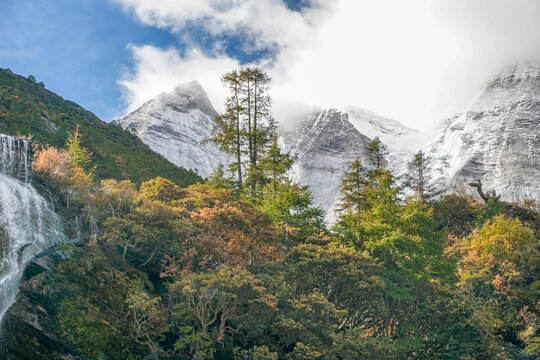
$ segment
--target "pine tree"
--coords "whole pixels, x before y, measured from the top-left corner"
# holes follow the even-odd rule
[[[382,143],[378,137],[377,137],[369,143],[366,148],[367,154],[367,161],[371,171],[375,171],[373,174],[375,175],[387,169],[386,157],[388,154],[387,146]]]
[[[392,173],[387,167],[386,148],[377,137],[366,147],[367,155],[367,164],[363,165],[359,158],[352,163],[342,182],[342,211],[335,228],[337,232],[342,234],[344,241],[360,249],[368,251],[387,265],[395,269],[394,276],[403,277],[424,277],[441,272],[443,267],[442,254],[442,246],[445,238],[444,234],[437,230],[437,224],[434,220],[432,209],[426,203],[415,198],[410,198],[404,206],[400,200],[400,190]]]
[[[224,165],[220,163],[212,173],[206,183],[209,186],[217,189],[224,188],[231,188],[232,182],[229,178],[227,178],[225,173],[224,166]]]
[[[262,180],[264,184],[268,185],[271,192],[269,195],[275,199],[278,185],[285,179],[295,160],[289,153],[283,153],[278,143],[277,134],[273,139],[272,145],[268,149],[265,157],[261,159],[260,168],[264,176]]]
[[[249,183],[253,193],[261,180],[261,169],[257,166],[264,156],[264,152],[271,142],[276,133],[276,125],[271,112],[271,98],[268,93],[268,84],[271,78],[259,68],[253,68],[249,67],[241,70],[240,75],[242,86],[242,99],[244,128],[246,141],[248,147],[249,163],[248,171]]]
[[[69,157],[70,166],[73,168],[78,168],[82,170],[85,174],[91,177],[95,171],[96,167],[91,167],[91,157],[92,153],[87,150],[82,144],[81,134],[78,125],[77,126],[72,136],[67,138],[65,146]]]
[[[407,172],[405,176],[405,187],[412,191],[415,196],[422,200],[427,200],[437,195],[434,187],[429,180],[429,173],[430,167],[429,160],[421,150],[414,155],[413,160],[409,161],[407,167]]]
[[[363,165],[358,157],[351,165],[342,182],[341,190],[343,201],[340,209],[341,213],[335,229],[344,234],[345,238],[360,248],[371,248],[375,241],[381,239],[397,219],[399,207],[398,194],[399,190],[391,173],[386,167],[386,157],[387,153],[386,146],[377,137],[366,146],[367,158],[367,165]]]
[[[216,124],[213,130],[211,141],[217,145],[222,151],[233,156],[235,160],[229,165],[229,171],[236,173],[237,188],[243,193],[245,186],[249,186],[250,196],[254,196],[262,175],[258,165],[263,157],[276,132],[276,125],[271,112],[271,99],[268,93],[268,85],[270,78],[261,69],[248,67],[226,73],[222,78],[222,82],[229,88],[231,94],[226,101],[226,110],[223,115],[216,116]]]
[[[365,192],[367,184],[368,184],[367,171],[362,162],[359,155],[349,166],[349,171],[346,172],[341,182],[340,194],[341,196],[338,211],[342,212],[351,211],[356,214],[366,207],[366,203]]]
[[[259,186],[261,189],[252,200],[260,206],[263,210],[269,214],[276,224],[283,225],[290,229],[295,229],[296,238],[306,238],[308,235],[322,231],[324,228],[323,219],[325,214],[321,208],[313,206],[313,197],[308,187],[300,185],[292,180],[288,175],[296,159],[288,153],[283,153],[279,145],[277,136],[275,135],[271,144],[265,152],[265,156],[260,160],[259,167],[261,176]]]
[[[233,156],[235,160],[229,166],[230,171],[237,174],[237,186],[241,191],[243,188],[243,181],[242,162],[244,139],[243,135],[244,131],[241,121],[241,117],[244,110],[242,106],[241,93],[241,79],[240,74],[236,69],[222,76],[222,81],[229,89],[231,94],[226,100],[226,110],[224,114],[215,117],[216,124],[212,132],[212,138],[208,140],[216,144],[223,152]]]

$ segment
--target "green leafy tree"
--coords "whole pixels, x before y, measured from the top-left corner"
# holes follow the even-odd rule
[[[271,352],[267,346],[255,346],[248,350],[243,350],[240,348],[235,351],[235,360],[278,360],[278,354],[275,352]]]
[[[276,304],[275,298],[266,292],[263,282],[251,273],[241,269],[225,266],[199,274],[192,274],[171,284],[171,294],[173,302],[173,314],[183,325],[183,331],[187,336],[179,338],[175,347],[200,359],[211,359],[216,343],[222,343],[227,335],[233,335],[245,328],[252,326],[258,320],[264,319],[266,315],[274,311]],[[198,348],[198,344],[203,344],[202,350]]]
[[[130,334],[136,343],[147,347],[152,352],[159,353],[168,357],[167,353],[163,350],[159,344],[162,335],[167,329],[165,312],[165,308],[162,306],[160,297],[149,295],[140,282],[134,281],[126,299],[127,308],[125,313]]]
[[[373,332],[378,332],[380,314],[384,314],[384,290],[386,286],[382,277],[382,266],[370,256],[353,248],[344,246],[335,242],[323,246],[312,244],[305,244],[294,247],[285,259],[286,272],[284,276],[286,283],[290,285],[293,292],[289,295],[293,298],[310,293],[316,290],[329,301],[336,305],[339,310],[344,310],[343,316],[336,329],[340,331],[346,328],[352,328],[360,326]]]

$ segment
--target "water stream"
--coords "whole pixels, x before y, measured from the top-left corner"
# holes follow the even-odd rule
[[[39,194],[29,181],[29,175],[31,171],[29,142],[0,134],[0,322],[7,309],[14,303],[22,274],[25,264],[37,254],[53,245],[67,240],[62,227],[62,221],[53,210],[48,201]]]

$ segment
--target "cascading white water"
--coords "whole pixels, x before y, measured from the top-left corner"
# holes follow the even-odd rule
[[[27,141],[0,134],[0,322],[7,309],[13,304],[25,264],[37,254],[55,244],[61,243],[67,240],[62,228],[62,223],[49,204],[28,181],[30,170],[30,160],[29,145]]]

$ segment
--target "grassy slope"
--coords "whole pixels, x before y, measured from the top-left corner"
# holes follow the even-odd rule
[[[90,112],[84,109],[73,102],[65,100],[59,96],[47,90],[42,86],[21,76],[14,74],[10,71],[0,68],[0,133],[11,135],[19,135],[32,136],[33,141],[58,147],[63,146],[66,139],[78,124],[83,137],[84,145],[94,153],[93,160],[98,167],[97,174],[100,178],[106,178],[129,179],[137,183],[159,176],[168,178],[181,186],[186,186],[201,180],[199,176],[193,172],[176,166],[169,162],[165,158],[149,149],[140,139],[116,125],[103,122]]]

